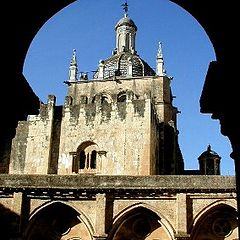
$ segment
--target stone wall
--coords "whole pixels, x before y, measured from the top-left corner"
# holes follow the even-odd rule
[[[150,167],[150,132],[151,110],[151,104],[149,99],[144,100],[135,100],[126,102],[114,103],[105,103],[105,105],[91,104],[79,104],[76,111],[76,106],[65,106],[62,122],[60,146],[59,159],[59,174],[72,174],[72,159],[71,152],[77,152],[80,145],[86,142],[91,142],[97,145],[97,152],[105,152],[104,156],[97,155],[97,163],[96,174],[121,174],[146,175],[151,174]],[[151,144],[156,145],[156,142],[151,142]]]

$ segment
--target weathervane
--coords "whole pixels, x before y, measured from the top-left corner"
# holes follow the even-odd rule
[[[125,3],[120,6],[122,6],[125,13],[125,16],[129,15],[128,14],[128,5],[127,0]]]

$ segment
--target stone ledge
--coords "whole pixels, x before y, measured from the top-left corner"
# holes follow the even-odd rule
[[[74,189],[106,189],[119,190],[123,189],[134,190],[151,190],[156,189],[164,191],[170,190],[176,192],[201,192],[205,191],[210,192],[236,192],[235,176],[219,176],[183,175],[139,176],[122,176],[90,175],[35,175],[13,174],[0,174],[0,188],[3,189]]]

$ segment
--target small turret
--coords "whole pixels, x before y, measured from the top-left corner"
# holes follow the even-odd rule
[[[137,27],[131,18],[128,17],[128,7],[127,3],[126,3],[122,5],[124,8],[125,13],[123,18],[121,18],[118,22],[115,27],[116,35],[116,48],[115,52],[118,53],[128,52],[134,54],[135,52],[135,40],[137,29]]]
[[[166,74],[166,72],[164,68],[164,64],[163,55],[162,48],[162,44],[163,43],[159,42],[158,53],[157,52],[156,63],[156,74],[159,76],[165,76]]]
[[[73,49],[73,53],[70,64],[69,71],[69,81],[72,82],[77,81],[78,69],[76,55],[76,49]]]
[[[212,150],[210,145],[208,145],[207,150],[208,151],[205,151],[198,157],[200,170],[200,174],[207,175],[220,175],[220,161],[221,157],[214,151]]]

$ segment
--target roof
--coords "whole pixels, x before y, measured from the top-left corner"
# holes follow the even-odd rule
[[[199,158],[199,160],[208,158],[217,157],[220,159],[221,158],[216,152],[212,150],[210,145],[209,144],[207,150],[202,153],[199,157],[198,160]]]
[[[154,70],[142,59],[137,55],[129,52],[123,52],[119,54],[116,54],[107,59],[102,61],[104,65],[104,79],[110,78],[114,76],[127,77],[128,75],[128,68],[129,64],[132,64],[132,77],[145,76],[155,76],[156,74]],[[95,78],[99,77],[98,76],[99,69],[98,68]]]
[[[133,20],[127,16],[124,16],[124,17],[120,19],[117,23],[115,27],[115,31],[118,27],[123,26],[129,26],[134,27],[137,32],[137,27]]]

